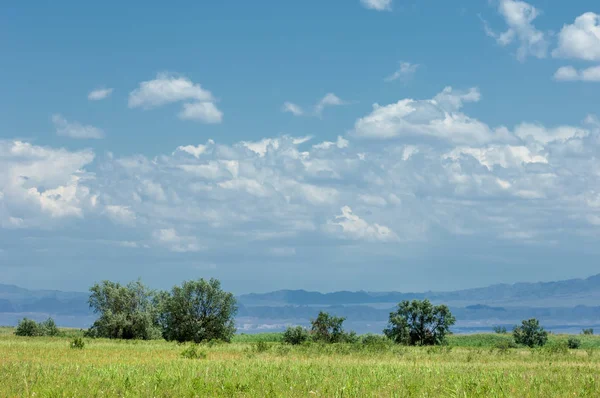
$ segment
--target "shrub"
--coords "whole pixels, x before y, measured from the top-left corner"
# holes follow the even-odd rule
[[[583,329],[582,332],[583,335],[593,335],[594,333],[594,329],[590,328],[586,329]]]
[[[509,349],[513,349],[518,347],[516,343],[512,341],[508,340],[500,340],[502,341],[498,341],[494,344],[494,348],[503,353],[508,351]]]
[[[296,345],[302,344],[307,341],[309,337],[309,333],[304,327],[300,326],[294,327],[288,327],[283,335],[283,342],[287,344]]]
[[[552,354],[568,354],[569,350],[569,348],[568,343],[564,341],[559,341],[561,342],[557,342],[550,344],[546,347],[544,349],[547,353]]]
[[[539,321],[536,319],[531,319],[522,321],[522,325],[514,328],[513,333],[514,339],[516,343],[527,346],[532,348],[538,346],[543,346],[547,343],[548,337],[548,333],[539,325]]]
[[[568,348],[571,349],[576,349],[580,348],[581,344],[581,342],[579,339],[572,337],[570,337],[567,342]]]
[[[43,331],[38,323],[33,320],[27,318],[23,318],[18,324],[17,329],[16,327],[15,335],[19,336],[32,337],[41,336],[43,335]]]
[[[205,359],[207,356],[206,352],[202,350],[199,350],[198,345],[194,344],[189,346],[189,347],[182,351],[181,355],[183,358],[190,359]]]
[[[384,334],[393,341],[400,344],[415,345],[433,345],[444,344],[446,337],[450,332],[450,326],[454,325],[456,319],[452,315],[448,307],[444,305],[434,306],[427,299],[422,301],[416,300],[410,302],[406,300],[399,303],[396,311],[390,313],[388,327],[384,330]]]
[[[507,332],[507,331],[506,327],[502,326],[494,326],[493,329],[494,332],[498,334],[506,334]]]
[[[255,344],[255,348],[256,352],[261,353],[265,352],[269,350],[269,344],[263,341],[259,341]]]
[[[55,321],[51,318],[48,318],[47,320],[39,324],[39,328],[41,332],[44,336],[58,336],[60,332],[56,325]]]
[[[70,346],[73,349],[82,349],[85,347],[85,343],[83,339],[81,337],[77,337],[71,341]]]

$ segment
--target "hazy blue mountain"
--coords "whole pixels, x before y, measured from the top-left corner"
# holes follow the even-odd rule
[[[385,326],[389,313],[398,302],[404,300],[429,298],[435,303],[444,303],[450,306],[457,319],[456,331],[463,332],[489,330],[495,325],[511,326],[526,318],[539,318],[549,329],[559,331],[577,331],[584,327],[600,327],[600,274],[589,278],[552,282],[504,284],[452,292],[431,292],[419,293],[347,291],[328,293],[311,292],[302,290],[284,290],[260,294],[246,294],[238,297],[239,309],[237,323],[240,331],[249,333],[282,329],[291,324],[307,325],[322,310],[347,318],[346,326],[359,332],[380,332]],[[88,293],[47,290],[30,290],[11,285],[0,285],[0,325],[14,325],[20,318],[27,317],[41,321],[51,315],[61,326],[88,327],[96,318],[87,305]]]

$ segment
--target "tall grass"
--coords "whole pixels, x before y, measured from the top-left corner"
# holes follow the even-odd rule
[[[308,344],[293,346],[278,343],[275,336],[237,336],[232,344],[202,344],[198,349],[202,356],[181,355],[192,345],[153,341],[85,340],[85,349],[75,351],[69,347],[71,337],[55,337],[25,338],[3,333],[0,337],[0,396],[71,397],[226,397],[237,396],[260,397],[278,396],[363,397],[367,396],[402,397],[506,396],[527,397],[596,397],[600,388],[600,352],[592,348],[599,346],[600,338],[585,339],[588,348],[579,350],[515,349],[498,350],[488,335],[452,337],[448,347],[405,347],[383,344]],[[551,336],[552,344],[566,340],[568,336]]]

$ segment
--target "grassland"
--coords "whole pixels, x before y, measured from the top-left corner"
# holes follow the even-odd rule
[[[593,336],[578,336],[583,342],[580,350],[566,350],[562,343],[568,336],[552,336],[547,349],[494,349],[498,341],[511,338],[507,335],[452,336],[448,347],[412,348],[383,344],[367,346],[361,344],[328,346],[312,344],[294,347],[282,345],[278,333],[255,336],[239,335],[232,344],[199,345],[197,359],[182,358],[181,353],[190,347],[162,341],[134,341],[86,340],[86,348],[79,350],[70,348],[70,342],[79,332],[71,330],[68,337],[46,338],[22,338],[13,336],[10,328],[0,328],[0,397],[229,397],[236,396],[263,397],[278,396],[301,397],[470,397],[474,396],[489,397],[598,397],[600,390],[600,338]]]

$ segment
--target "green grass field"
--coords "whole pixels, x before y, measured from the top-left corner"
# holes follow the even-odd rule
[[[449,347],[413,348],[386,345],[366,346],[360,344],[287,346],[278,342],[280,334],[238,335],[232,344],[200,345],[198,359],[183,358],[181,353],[191,346],[159,341],[135,341],[85,340],[86,346],[81,350],[69,348],[72,338],[81,332],[74,330],[68,331],[69,337],[37,338],[15,337],[10,328],[0,328],[0,397],[230,397],[234,396],[265,397],[275,396],[298,397],[506,397],[598,397],[600,393],[600,336],[579,336],[583,346],[577,350],[567,350],[560,344],[567,336],[551,336],[548,348],[532,350],[524,348],[504,350],[493,348],[498,340],[510,339],[510,335],[492,335],[451,336]]]

